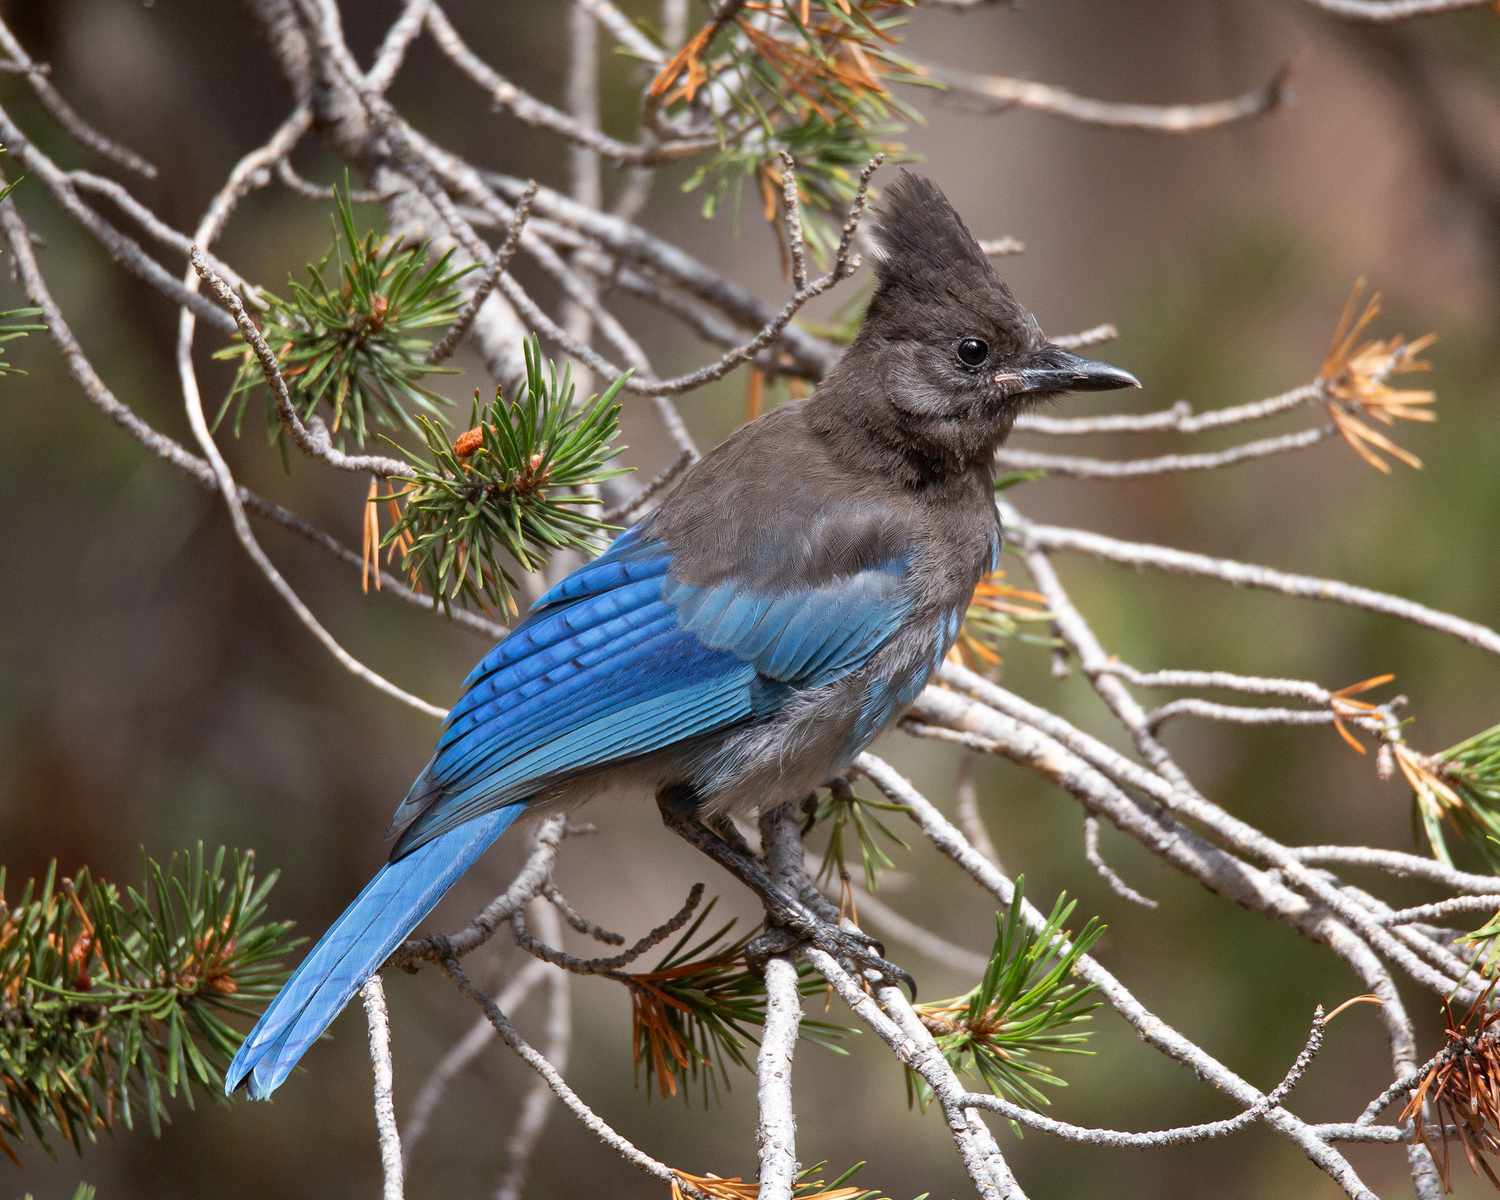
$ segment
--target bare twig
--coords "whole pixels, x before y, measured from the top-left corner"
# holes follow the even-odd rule
[[[797,969],[790,956],[780,954],[769,957],[762,967],[766,992],[766,1011],[756,1063],[758,1117],[756,1130],[760,1186],[756,1200],[791,1200],[797,1179],[796,1120],[793,1104],[792,1081],[793,1059],[802,1017],[802,1008]],[[763,852],[773,881],[792,894],[797,894],[804,879],[802,841],[788,804],[763,815],[761,822]]]
[[[608,0],[573,0],[576,4],[590,13],[604,26],[626,51],[648,63],[659,66],[665,62],[666,57],[661,48],[642,32],[633,21]],[[663,27],[663,36],[667,45],[673,45],[681,36],[680,23],[670,22]]]
[[[1385,614],[1418,626],[1444,633],[1491,654],[1500,655],[1500,632],[1404,598],[1331,579],[1298,575],[1259,565],[1218,558],[1162,546],[1128,541],[1086,531],[1024,522],[1018,517],[1007,525],[1031,544],[1044,549],[1078,552],[1125,565],[1149,567],[1169,573],[1195,576],[1295,597],[1335,603]]]
[[[569,926],[601,943],[611,945],[624,945],[625,936],[607,929],[583,915],[577,910],[555,884],[548,884],[541,893],[556,909]]]
[[[1025,252],[1026,247],[1024,242],[1012,236],[1004,236],[999,238],[979,239],[979,245],[982,252],[986,255],[992,257],[1000,257],[1020,254]]]
[[[1258,440],[1221,451],[1190,454],[1174,454],[1142,459],[1114,461],[1076,456],[1058,455],[1015,448],[1004,448],[997,452],[995,462],[1008,469],[1043,470],[1050,475],[1084,478],[1115,479],[1147,479],[1169,474],[1219,469],[1248,461],[1277,456],[1312,447],[1331,437],[1336,431],[1331,423],[1293,433]]]
[[[550,1082],[540,1076],[533,1083],[521,1105],[511,1135],[507,1141],[503,1158],[504,1166],[495,1195],[497,1200],[521,1200],[531,1160],[540,1141],[552,1108]],[[570,994],[571,982],[566,972],[549,971],[548,1036],[545,1058],[560,1076],[567,1070],[572,1038]],[[561,930],[557,912],[551,906],[543,905],[537,915],[543,937],[554,940],[560,938]]]
[[[707,1200],[694,1187],[678,1178],[668,1166],[642,1151],[589,1108],[546,1058],[522,1038],[509,1019],[490,997],[472,983],[456,959],[451,956],[440,960],[440,964],[463,994],[481,1008],[500,1037],[521,1059],[546,1081],[549,1088],[587,1130],[631,1165],[667,1185],[676,1184],[697,1200]]]
[[[323,202],[336,200],[342,190],[335,186],[316,183],[302,176],[287,157],[276,162],[275,170],[278,180],[290,190],[308,199]],[[371,189],[350,188],[347,194],[352,203],[364,203],[386,204],[394,197],[389,193],[377,192]]]
[[[789,151],[782,149],[779,154],[782,164],[783,221],[791,263],[793,286],[799,291],[807,286],[808,281],[802,221],[798,196],[798,184],[795,161]]]
[[[1449,916],[1500,911],[1500,894],[1486,894],[1459,896],[1436,902],[1393,911],[1382,916],[1381,923],[1388,925],[1402,925],[1442,921]]]
[[[1019,416],[1015,430],[1061,436],[1086,436],[1110,433],[1150,433],[1166,431],[1187,434],[1267,419],[1325,397],[1321,382],[1311,382],[1272,397],[1240,405],[1195,413],[1188,401],[1179,401],[1168,409],[1146,414],[1117,414],[1097,417],[1059,418],[1032,413]]]
[[[510,916],[511,928],[517,944],[537,958],[574,974],[615,976],[641,956],[687,925],[701,902],[706,886],[698,882],[691,889],[685,902],[673,916],[650,931],[625,950],[614,956],[585,959],[570,954],[531,935],[526,925],[522,908],[517,908]]]
[[[767,325],[776,317],[772,310],[746,289],[724,277],[678,248],[629,222],[579,206],[560,193],[544,187],[538,191],[535,211],[595,239],[602,249],[622,259],[650,268],[747,329]],[[794,368],[808,377],[818,377],[830,367],[841,352],[840,348],[791,325],[783,330],[779,347],[790,356]],[[485,175],[503,194],[513,199],[526,187],[526,181],[489,172]]]
[[[533,181],[519,199],[511,216],[505,239],[491,266],[473,290],[450,327],[429,352],[427,358],[430,363],[440,363],[450,356],[471,327],[480,309],[509,265],[520,245],[520,241],[538,185]]]
[[[1301,862],[1309,864],[1340,864],[1372,868],[1400,878],[1420,878],[1460,891],[1484,894],[1495,890],[1500,877],[1463,872],[1435,860],[1403,852],[1363,846],[1319,845],[1293,848],[1290,852]]]
[[[568,114],[530,95],[499,74],[464,43],[440,9],[434,6],[428,16],[428,28],[440,50],[467,76],[488,94],[495,105],[523,123],[557,135],[614,162],[639,165],[661,163],[695,154],[716,144],[713,138],[675,139],[661,142],[633,144],[622,142],[591,126],[582,124]]]
[[[1313,6],[1343,18],[1376,23],[1394,23],[1427,16],[1445,14],[1484,7],[1492,0],[1305,0]]]
[[[465,1034],[454,1044],[428,1073],[412,1103],[402,1136],[403,1163],[409,1168],[416,1146],[426,1134],[437,1106],[453,1082],[492,1042],[495,1034],[487,1018],[481,1015]],[[531,960],[510,978],[495,1002],[502,1010],[511,1011],[520,1006],[536,987],[552,973],[546,963]]]
[[[382,1200],[403,1200],[404,1193],[402,1153],[394,1109],[393,1076],[389,1016],[382,983],[378,973],[367,978],[360,991],[369,1031],[369,1046],[373,1068],[373,1104],[379,1143],[383,1179]]]
[[[1055,85],[1004,76],[981,74],[950,67],[930,67],[932,77],[952,89],[954,97],[994,112],[1019,106],[1087,124],[1155,133],[1182,134],[1202,132],[1261,116],[1280,107],[1287,93],[1288,66],[1281,67],[1266,86],[1229,99],[1204,103],[1165,105],[1111,102],[1079,96]]]
[[[970,1093],[962,1100],[967,1105],[996,1112],[1026,1127],[1067,1141],[1112,1149],[1153,1149],[1185,1145],[1237,1133],[1264,1119],[1272,1109],[1279,1107],[1301,1080],[1322,1046],[1325,1026],[1322,1005],[1316,1009],[1306,1043],[1279,1084],[1249,1107],[1232,1117],[1210,1122],[1151,1131],[1133,1132],[1082,1126],[1061,1121],[988,1093]]]
[[[1084,851],[1086,860],[1118,897],[1148,909],[1155,909],[1159,907],[1158,901],[1144,895],[1129,885],[1103,858],[1099,847],[1100,835],[1098,818],[1092,814],[1086,814],[1084,820]]]
[[[1051,339],[1054,344],[1067,349],[1081,349],[1105,343],[1118,338],[1119,334],[1117,327],[1112,323],[1103,323],[1075,333],[1057,335]]]
[[[51,82],[47,67],[32,60],[6,24],[0,20],[0,49],[12,59],[12,69],[25,74],[32,89],[42,106],[75,141],[124,168],[150,179],[157,178],[157,168],[140,155],[96,130],[79,115]]]

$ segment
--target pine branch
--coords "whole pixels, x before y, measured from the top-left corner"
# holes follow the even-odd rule
[[[121,889],[82,870],[73,878],[58,878],[55,862],[41,881],[27,881],[13,907],[5,906],[5,871],[0,867],[0,1151],[19,1164],[18,1145],[31,1138],[46,1149],[57,1136],[79,1151],[100,1132],[133,1128],[140,1117],[158,1134],[169,1100],[181,1095],[191,1109],[195,1085],[217,1094],[223,1069],[243,1038],[227,1018],[255,1014],[256,1004],[273,996],[285,978],[280,958],[290,949],[289,923],[266,920],[266,899],[277,873],[256,879],[253,853],[218,850],[209,858],[201,845],[162,864],[146,857],[141,888]]]
[[[1066,1087],[1066,1082],[1034,1057],[1038,1055],[1085,1054],[1089,1031],[1079,1028],[1099,1002],[1092,999],[1094,986],[1073,981],[1074,966],[1103,933],[1105,927],[1092,917],[1073,938],[1063,928],[1077,904],[1060,895],[1041,929],[1028,928],[1022,917],[1024,878],[1018,877],[1009,911],[997,915],[997,933],[987,968],[979,984],[965,995],[916,1007],[916,1012],[955,1071],[977,1075],[991,1093],[1033,1110],[1050,1103],[1042,1087]],[[931,1090],[919,1076],[907,1070],[908,1095],[925,1108],[932,1098]]]
[[[703,936],[702,929],[714,905],[712,901],[651,970],[617,976],[631,989],[634,1054],[637,1083],[665,1098],[680,1095],[689,1100],[689,1084],[700,1083],[704,1105],[717,1098],[719,1084],[731,1088],[729,1065],[753,1069],[745,1047],[758,1042],[754,1030],[765,1023],[767,999],[763,977],[748,964],[745,954],[751,935],[730,939],[734,919]],[[847,1027],[803,1016],[799,1035],[840,1054],[845,1051],[833,1040],[848,1033]],[[798,990],[804,996],[821,993],[822,982],[807,964],[798,963]]]
[[[702,215],[710,218],[726,206],[738,209],[747,183],[757,192],[766,221],[774,225],[792,187],[811,218],[801,224],[811,251],[825,262],[837,240],[837,215],[854,199],[860,165],[877,155],[900,156],[905,148],[892,139],[920,116],[891,90],[894,84],[929,86],[929,81],[897,50],[907,0],[767,0],[763,3],[723,5],[662,69],[648,89],[648,118],[658,112],[700,123],[717,137],[717,149],[684,181],[684,190],[703,190]],[[787,151],[799,164],[798,178],[791,184],[782,157]]]
[[[890,1200],[884,1191],[863,1188],[852,1183],[853,1178],[867,1164],[860,1160],[827,1182],[822,1178],[828,1163],[823,1161],[803,1169],[798,1173],[792,1189],[793,1200]],[[673,1173],[679,1178],[674,1181],[671,1192],[672,1200],[685,1200],[685,1193],[679,1182],[689,1184],[711,1200],[759,1200],[762,1183],[745,1181],[740,1176],[697,1175],[678,1170]],[[915,1200],[927,1200],[929,1193],[924,1192]]]
[[[364,445],[375,426],[421,431],[420,414],[438,415],[448,401],[422,382],[431,376],[457,372],[429,362],[430,332],[450,325],[458,318],[463,298],[457,283],[471,269],[452,266],[451,252],[431,261],[428,242],[409,244],[356,230],[348,179],[335,191],[334,245],[320,261],[307,265],[307,282],[289,281],[289,299],[264,292],[263,336],[275,352],[299,416],[308,423],[323,407],[336,443]],[[217,427],[232,406],[236,435],[240,432],[248,396],[266,387],[262,366],[243,344],[218,351],[216,358],[240,360],[235,380],[214,421]],[[279,442],[283,431],[273,399],[266,406],[268,436]]]
[[[1403,744],[1394,747],[1396,763],[1413,791],[1413,821],[1424,833],[1434,856],[1449,866],[1453,865],[1444,826],[1454,828],[1481,858],[1489,871],[1500,873],[1500,725],[1495,725],[1431,756],[1423,755]]]
[[[610,526],[590,512],[601,503],[592,491],[601,483],[627,472],[606,465],[625,448],[613,444],[619,432],[619,395],[625,376],[575,410],[570,366],[559,375],[554,363],[544,360],[535,336],[525,344],[526,388],[519,398],[508,403],[497,390],[493,403],[482,409],[476,392],[470,428],[451,444],[443,427],[425,414],[416,420],[430,458],[402,449],[414,466],[401,491],[374,499],[400,502],[400,512],[380,544],[401,549],[403,570],[446,609],[454,600],[516,612],[514,567],[535,572],[553,552],[568,549],[595,551]]]

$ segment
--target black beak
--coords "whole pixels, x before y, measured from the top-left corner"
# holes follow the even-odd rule
[[[1009,396],[1117,389],[1142,386],[1134,375],[1117,367],[1074,354],[1057,346],[1049,344],[1025,358],[1013,368],[996,373],[995,380]]]

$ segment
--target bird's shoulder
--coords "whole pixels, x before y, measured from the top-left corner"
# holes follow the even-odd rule
[[[681,483],[642,528],[641,534],[671,547],[674,577],[702,585],[733,577],[758,590],[777,592],[793,587],[817,586],[910,557],[923,534],[923,513],[885,481],[842,460],[806,421],[804,404],[795,401],[740,429],[690,470]]]

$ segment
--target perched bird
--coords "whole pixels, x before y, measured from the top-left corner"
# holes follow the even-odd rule
[[[391,857],[310,952],[252,1030],[227,1072],[225,1088],[267,1098],[350,999],[466,869],[526,810],[627,790],[655,793],[667,823],[761,892],[771,922],[838,955],[887,968],[872,941],[821,918],[800,897],[781,894],[758,863],[711,828],[714,816],[799,800],[837,775],[912,702],[953,644],[977,583],[999,560],[1002,533],[994,502],[992,456],[1026,405],[1061,392],[1139,386],[1131,374],[1053,346],[1003,282],[942,193],[928,180],[904,171],[883,198],[875,229],[877,287],[857,338],[810,399],[786,404],[746,426],[691,468],[659,508],[539,599],[526,618],[469,674],[430,759],[395,812]]]

